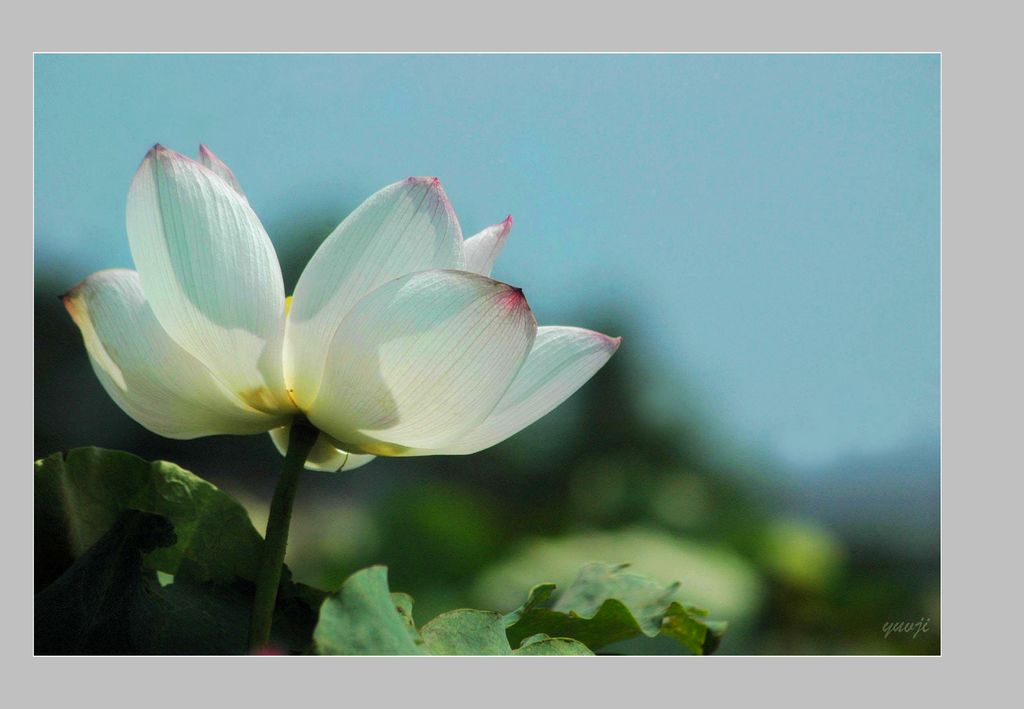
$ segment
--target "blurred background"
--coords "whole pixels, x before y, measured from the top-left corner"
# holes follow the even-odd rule
[[[939,57],[932,55],[37,55],[35,61],[35,454],[94,444],[176,462],[239,497],[261,529],[281,461],[267,436],[170,441],[146,432],[112,404],[91,372],[79,334],[56,297],[97,269],[132,266],[123,224],[126,187],[147,149],[155,142],[192,155],[204,141],[233,168],[277,247],[289,293],[318,244],[343,217],[376,189],[410,175],[438,175],[468,235],[513,213],[516,225],[493,275],[523,288],[540,323],[580,325],[625,338],[612,362],[566,404],[511,439],[476,456],[378,460],[349,474],[307,473],[301,482],[288,560],[298,580],[332,589],[360,566],[387,563],[393,588],[414,594],[418,622],[460,605],[510,610],[541,580],[567,584],[586,561],[627,562],[664,582],[681,581],[683,597],[731,623],[721,653],[937,653],[939,649],[939,374]],[[930,621],[927,634],[883,633],[885,623]],[[677,648],[657,642],[613,648],[622,652],[673,652]]]

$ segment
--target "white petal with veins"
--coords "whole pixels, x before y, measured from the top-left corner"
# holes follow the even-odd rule
[[[464,244],[466,263],[466,270],[486,276],[490,276],[495,262],[506,242],[512,226],[512,217],[508,216],[503,222],[488,227],[466,240]]]
[[[456,442],[433,453],[458,454],[473,453],[495,445],[516,433],[548,413],[563,402],[586,382],[607,362],[617,349],[621,340],[582,328],[547,326],[538,328],[536,339],[527,360],[494,410],[483,423]]]
[[[285,391],[281,359],[284,318],[284,293],[282,277],[274,249],[257,216],[242,197],[220,176],[190,159],[158,146],[150,151],[137,172],[129,191],[126,223],[131,250],[145,295],[161,325],[176,343],[206,365],[227,386],[253,407],[273,413],[293,410]]]
[[[536,322],[520,290],[482,276],[461,271],[440,270],[417,273],[388,282],[359,302],[342,322],[332,342],[320,392],[307,414],[312,422],[338,440],[344,450],[399,456],[405,448],[440,447],[479,425],[495,407],[525,359],[536,334]]]
[[[108,270],[93,274],[62,298],[69,313],[80,329],[95,373],[110,396],[128,415],[149,430],[170,438],[185,439],[218,434],[248,434],[265,432],[288,419],[254,410],[230,393],[206,367],[174,342],[162,328],[145,299],[136,272],[127,270]]]
[[[464,263],[461,229],[450,204],[437,178],[410,178],[381,190],[369,198],[347,217],[322,244],[304,270],[296,287],[288,319],[285,355],[285,370],[296,401],[303,407],[310,405],[317,396],[328,350],[341,321],[360,299],[387,281],[414,272],[432,269],[461,269]]]

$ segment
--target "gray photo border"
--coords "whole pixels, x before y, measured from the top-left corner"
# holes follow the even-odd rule
[[[995,3],[975,3],[969,10],[945,11],[930,3],[733,3],[665,9],[639,0],[615,13],[584,3],[523,2],[503,6],[435,1],[427,5],[358,7],[297,2],[272,12],[239,3],[186,2],[153,8],[123,2],[23,9],[5,34],[4,86],[14,98],[1,115],[12,154],[4,171],[4,201],[17,217],[5,238],[5,315],[14,326],[3,352],[10,406],[4,408],[6,470],[16,490],[4,519],[3,539],[10,583],[4,584],[8,697],[32,697],[46,705],[75,700],[103,705],[337,702],[346,707],[369,701],[397,706],[400,702],[516,704],[555,700],[582,704],[598,698],[611,706],[658,698],[679,705],[719,701],[830,705],[983,699],[1008,687],[1013,635],[1010,570],[1017,565],[1007,543],[1020,537],[1014,513],[1017,458],[1009,454],[1021,416],[1011,395],[1021,387],[1008,375],[1021,358],[1018,278],[1014,279],[1010,211],[1021,185],[1014,158],[1020,155],[1020,78],[1015,74],[1019,24]],[[32,424],[32,380],[24,374],[32,369],[32,53],[53,51],[255,51],[832,52],[941,52],[942,60],[943,151],[942,326],[942,610],[942,658],[675,658],[519,659],[513,672],[506,661],[487,658],[319,658],[32,658],[31,585],[17,581],[31,572],[31,480],[27,475]]]

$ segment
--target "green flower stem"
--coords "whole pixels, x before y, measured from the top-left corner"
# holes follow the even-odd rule
[[[268,645],[285,554],[294,499],[305,460],[317,439],[318,431],[303,419],[296,419],[291,426],[287,453],[281,475],[272,502],[263,547],[261,564],[258,574],[250,629],[249,646],[252,651],[258,650]]]

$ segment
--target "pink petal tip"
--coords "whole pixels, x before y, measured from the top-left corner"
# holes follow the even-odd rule
[[[505,220],[500,223],[501,231],[498,237],[503,240],[508,236],[512,228],[513,224],[513,219],[511,215],[508,215]]]
[[[157,143],[146,153],[146,158],[165,158],[186,160],[191,162],[191,159],[186,156],[166,147],[161,144]]]
[[[455,216],[454,209],[441,184],[439,178],[435,177],[408,177],[405,182],[410,185],[422,185],[427,188],[427,193],[430,197],[434,206],[442,208],[450,215],[451,219],[455,220]]]
[[[501,305],[509,310],[519,309],[525,307],[529,310],[529,306],[522,288],[511,286],[512,285],[502,284],[505,286],[499,301]]]
[[[438,177],[424,176],[412,176],[405,179],[406,184],[422,184],[428,186],[435,186],[440,187],[440,181]]]
[[[599,333],[598,333],[605,342],[613,351],[617,350],[620,345],[622,341],[622,337],[612,337]]]

